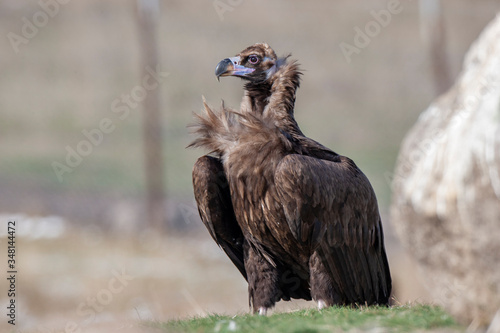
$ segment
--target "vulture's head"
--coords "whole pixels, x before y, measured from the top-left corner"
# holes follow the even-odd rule
[[[269,80],[276,71],[280,61],[277,57],[274,51],[268,44],[262,43],[258,43],[246,48],[234,57],[225,59],[219,62],[215,70],[215,74],[218,79],[222,76],[236,76],[254,83],[261,83]]]

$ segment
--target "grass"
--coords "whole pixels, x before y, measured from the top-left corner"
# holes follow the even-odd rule
[[[387,308],[383,307],[362,307],[361,309],[345,307],[333,307],[319,311],[312,309],[302,310],[290,313],[277,313],[267,317],[255,316],[250,314],[231,316],[211,315],[206,317],[183,320],[174,320],[163,323],[159,322],[152,322],[147,324],[167,332],[184,332],[188,333],[195,332],[199,333],[204,332],[277,332],[306,333],[336,332],[349,331],[394,332],[432,331],[439,332],[445,331],[459,332],[464,330],[453,319],[439,307],[427,305],[405,305]]]

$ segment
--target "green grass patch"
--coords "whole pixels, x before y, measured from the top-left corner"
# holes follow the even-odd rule
[[[161,329],[166,332],[184,332],[189,333],[194,332],[198,333],[205,332],[253,332],[258,333],[279,332],[302,333],[340,332],[349,331],[396,332],[431,331],[440,332],[445,331],[450,332],[461,332],[465,330],[460,326],[446,313],[440,307],[425,305],[407,305],[391,307],[364,307],[360,308],[340,307],[333,307],[319,311],[312,309],[302,310],[289,313],[277,313],[266,317],[248,314],[232,316],[210,315],[205,317],[182,320],[174,320],[166,322],[151,322],[147,325]]]

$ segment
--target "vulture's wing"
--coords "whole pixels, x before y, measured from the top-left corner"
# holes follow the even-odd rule
[[[328,270],[333,281],[334,292],[340,303],[377,304],[388,304],[391,288],[391,279],[384,246],[382,227],[375,194],[367,178],[349,158],[338,155],[332,160],[325,160],[303,155],[288,155],[281,161],[276,170],[275,179],[277,190],[281,199],[289,227],[296,239],[303,243],[309,243],[319,254]]]
[[[247,278],[243,260],[243,234],[236,220],[231,200],[229,186],[220,160],[216,158],[208,156],[202,156],[196,162],[193,169],[193,181],[194,193],[201,219],[207,228],[210,234],[215,241],[225,252],[244,277]]]

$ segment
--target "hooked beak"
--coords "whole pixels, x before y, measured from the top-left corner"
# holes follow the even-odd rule
[[[237,57],[227,58],[223,60],[218,63],[215,70],[215,74],[218,80],[222,76],[238,76],[242,77],[252,72],[256,69],[250,68],[240,65],[240,56],[235,56]]]

